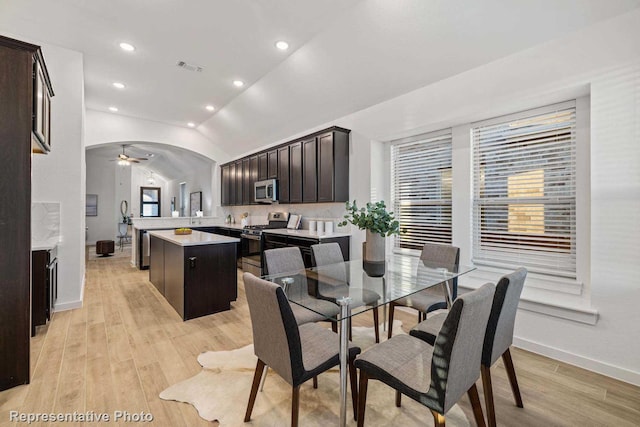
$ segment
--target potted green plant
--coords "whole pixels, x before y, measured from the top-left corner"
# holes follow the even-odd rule
[[[385,238],[392,235],[400,233],[399,221],[395,219],[393,212],[388,212],[384,201],[380,201],[375,203],[366,203],[365,207],[357,208],[357,203],[354,199],[353,203],[346,202],[346,207],[347,213],[339,226],[344,226],[349,222],[362,230],[366,230],[366,244],[363,244],[363,265],[368,274],[372,276],[380,276],[384,274],[385,249]]]

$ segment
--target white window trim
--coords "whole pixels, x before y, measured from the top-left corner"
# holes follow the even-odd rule
[[[531,276],[527,278],[519,308],[525,310],[587,324],[594,325],[598,319],[598,312],[591,307],[590,282],[590,245],[591,239],[590,222],[590,98],[589,95],[575,98],[576,112],[576,186],[576,280],[563,280],[551,282],[548,277],[540,278]],[[471,123],[461,123],[452,127],[452,182],[453,188],[452,219],[453,245],[460,247],[460,264],[471,265],[473,192],[472,183],[472,158]],[[461,276],[458,283],[460,288],[475,289],[488,281],[495,282],[503,273],[496,275],[495,271],[481,267],[470,273]],[[412,256],[419,256],[419,251],[387,248],[394,252]],[[495,274],[491,280],[486,280],[487,274]],[[388,180],[392,179],[390,166],[388,172]],[[389,142],[386,149],[391,150]]]

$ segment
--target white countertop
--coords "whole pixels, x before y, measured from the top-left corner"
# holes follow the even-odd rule
[[[31,249],[32,251],[45,250],[51,250],[55,248],[59,243],[59,239],[58,237],[54,237],[47,240],[37,241],[33,241],[32,239]]]
[[[332,238],[345,237],[351,236],[350,233],[339,232],[325,233],[312,232],[308,230],[279,229],[267,229],[262,231],[265,233],[289,236],[300,237],[312,238],[320,240]]]
[[[193,230],[192,234],[184,235],[176,235],[173,230],[165,230],[163,231],[150,231],[149,235],[156,237],[180,246],[190,246],[203,245],[220,244],[240,242],[241,239]]]

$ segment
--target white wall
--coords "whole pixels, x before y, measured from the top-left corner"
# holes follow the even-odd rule
[[[585,202],[589,212],[584,212],[591,235],[585,256],[591,281],[579,310],[597,310],[600,321],[592,325],[526,310],[519,310],[515,332],[517,345],[537,352],[640,385],[640,314],[637,305],[640,300],[640,224],[637,219],[640,206],[640,71],[640,11],[634,11],[568,36],[521,52],[376,105],[328,123],[324,123],[279,141],[268,142],[270,146],[334,125],[351,129],[350,198],[365,202],[371,195],[388,202],[389,160],[375,142],[408,136],[524,110],[590,94],[591,98],[591,164],[578,166],[592,171]],[[471,193],[464,192],[453,195],[457,207],[454,239],[469,254],[471,202]],[[470,169],[470,150],[462,148],[454,160],[454,167]],[[361,232],[356,231],[351,246],[355,258],[359,253]],[[469,137],[463,128],[454,128],[454,136],[461,140]],[[469,188],[469,181],[460,175],[456,186]]]
[[[198,168],[188,171],[184,175],[172,180],[167,183],[166,210],[163,206],[163,216],[171,216],[170,209],[170,203],[171,197],[176,197],[176,210],[180,211],[180,182],[186,182],[187,203],[185,210],[185,216],[190,216],[190,212],[189,197],[190,193],[202,191],[202,210],[204,216],[215,216],[214,196],[213,189],[214,185],[213,180],[214,172],[218,167],[215,162],[213,165],[204,165]],[[215,203],[219,204],[219,198]]]
[[[113,162],[106,162],[105,160],[94,155],[90,151],[86,153],[86,194],[96,194],[98,197],[98,216],[86,216],[86,223],[87,231],[86,240],[87,244],[93,245],[97,240],[113,240],[115,233],[115,222],[118,217],[114,217],[115,191],[116,169]]]
[[[196,129],[185,128],[143,119],[136,118],[88,109],[86,113],[86,128],[85,139],[87,147],[114,142],[118,143],[135,141],[167,144],[199,153],[215,161],[224,162],[230,158],[227,154],[213,144]]]
[[[51,135],[52,151],[47,155],[34,155],[32,163],[32,202],[60,202],[61,242],[58,249],[59,269],[58,299],[56,303],[56,310],[72,308],[81,306],[84,282],[85,261],[85,154],[83,137],[84,133],[84,92],[83,57],[81,53],[51,45],[40,43],[36,40],[31,42],[41,45],[55,94],[52,103]]]

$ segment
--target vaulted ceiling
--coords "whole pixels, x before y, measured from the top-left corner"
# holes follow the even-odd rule
[[[0,0],[0,31],[24,35],[83,52],[85,60],[86,107],[107,112],[108,106],[118,106],[118,113],[183,126],[191,122],[216,145],[231,155],[240,154],[454,75],[551,40],[639,7],[640,0],[393,0],[271,0],[265,3],[253,0],[138,0],[134,2],[125,0]],[[203,72],[189,72],[175,66],[179,60],[203,67]],[[136,46],[135,52],[124,52],[117,45],[124,40]],[[291,45],[288,51],[279,51],[273,44],[284,39]],[[243,89],[232,86],[235,78],[245,81]],[[121,91],[111,85],[118,80],[127,86]],[[217,107],[213,113],[204,109],[207,104]]]

